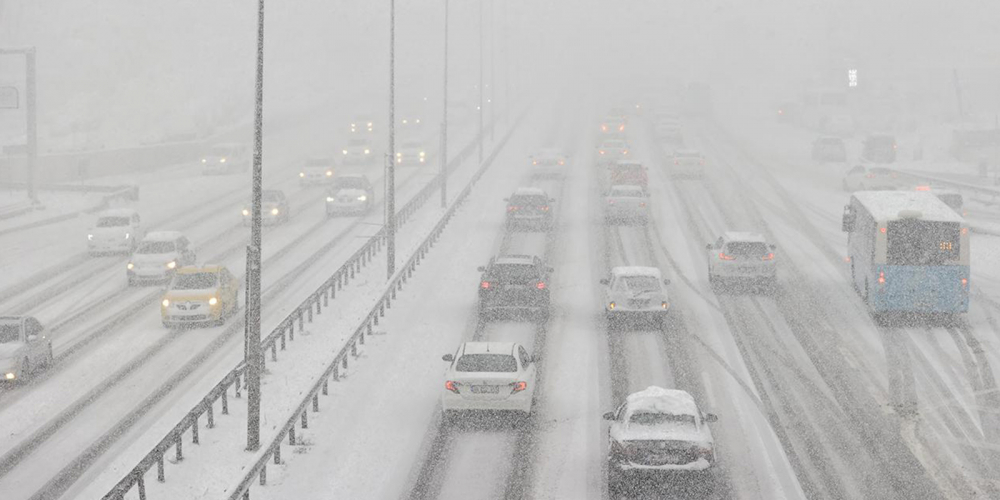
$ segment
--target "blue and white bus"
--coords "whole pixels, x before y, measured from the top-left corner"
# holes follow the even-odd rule
[[[954,314],[968,312],[970,283],[970,250],[968,230],[963,218],[930,192],[888,191],[856,192],[846,207],[843,218],[843,230],[848,233],[848,252],[853,283],[875,317],[890,312],[941,314]]]

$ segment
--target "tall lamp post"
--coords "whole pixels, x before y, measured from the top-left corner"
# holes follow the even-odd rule
[[[480,0],[479,5],[479,97],[478,116],[479,120],[478,145],[478,164],[482,166],[483,158],[483,4],[485,0]]]
[[[394,162],[395,158],[394,143],[394,131],[395,119],[394,115],[395,97],[394,92],[395,80],[394,76],[395,22],[395,0],[390,0],[390,33],[389,104],[389,128],[388,151],[386,159],[386,168],[385,179],[386,185],[385,220],[387,259],[387,279],[391,279],[395,269],[395,232],[396,228],[395,211],[395,201]]]
[[[25,55],[25,69],[26,79],[25,84],[26,116],[26,182],[28,198],[34,204],[38,204],[35,180],[37,161],[36,76],[36,47],[26,47],[24,48],[16,48],[0,49],[0,54]]]
[[[443,97],[442,104],[443,108],[441,130],[440,170],[441,184],[441,199],[440,197],[441,208],[447,208],[447,129],[448,107],[448,14],[449,0],[444,0],[444,61],[443,84]]]
[[[263,87],[264,0],[258,0],[258,26],[255,95],[254,150],[252,180],[252,218],[250,243],[247,250],[245,340],[245,356],[246,372],[245,377],[248,399],[247,434],[247,451],[259,450],[260,442],[260,409],[261,397],[260,378],[262,370],[262,361],[260,341],[261,243],[261,202],[262,180],[262,109]]]

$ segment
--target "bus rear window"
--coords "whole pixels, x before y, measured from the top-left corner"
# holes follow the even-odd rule
[[[925,221],[913,219],[903,219],[889,222],[887,232],[888,245],[887,250],[887,265],[939,265],[949,261],[958,260],[960,255],[960,225],[955,222]]]

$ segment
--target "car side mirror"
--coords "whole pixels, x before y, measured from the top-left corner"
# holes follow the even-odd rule
[[[710,423],[719,421],[718,420],[718,416],[714,414],[710,413],[706,413],[708,414],[704,414],[703,420]]]
[[[454,361],[454,357],[453,354],[446,354],[442,356],[442,359],[443,361],[452,362]]]
[[[615,420],[614,412],[607,412],[603,414],[603,419],[611,421]]]
[[[547,272],[554,272],[554,268],[552,267],[546,267]]]
[[[771,250],[775,250],[776,249],[776,245],[773,244],[769,245],[769,246]]]
[[[600,280],[600,284],[607,285],[609,284],[609,280],[605,278]]]
[[[33,334],[27,336],[27,341],[32,342],[36,341],[38,338],[38,336]]]
[[[670,279],[664,279],[663,282],[664,285],[670,285],[671,283]]]
[[[486,270],[485,266],[479,266],[477,269],[478,272],[485,272]]]
[[[712,250],[713,248],[713,246],[710,242],[708,245],[707,243],[705,247],[706,249],[707,250]]]

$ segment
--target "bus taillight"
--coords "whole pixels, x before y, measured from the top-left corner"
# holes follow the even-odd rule
[[[737,257],[728,255],[723,252],[719,252],[719,258],[722,260],[727,260],[732,261],[730,260],[735,260],[735,258]]]
[[[884,271],[880,271],[878,281],[880,285],[884,285],[885,283],[885,276]]]

